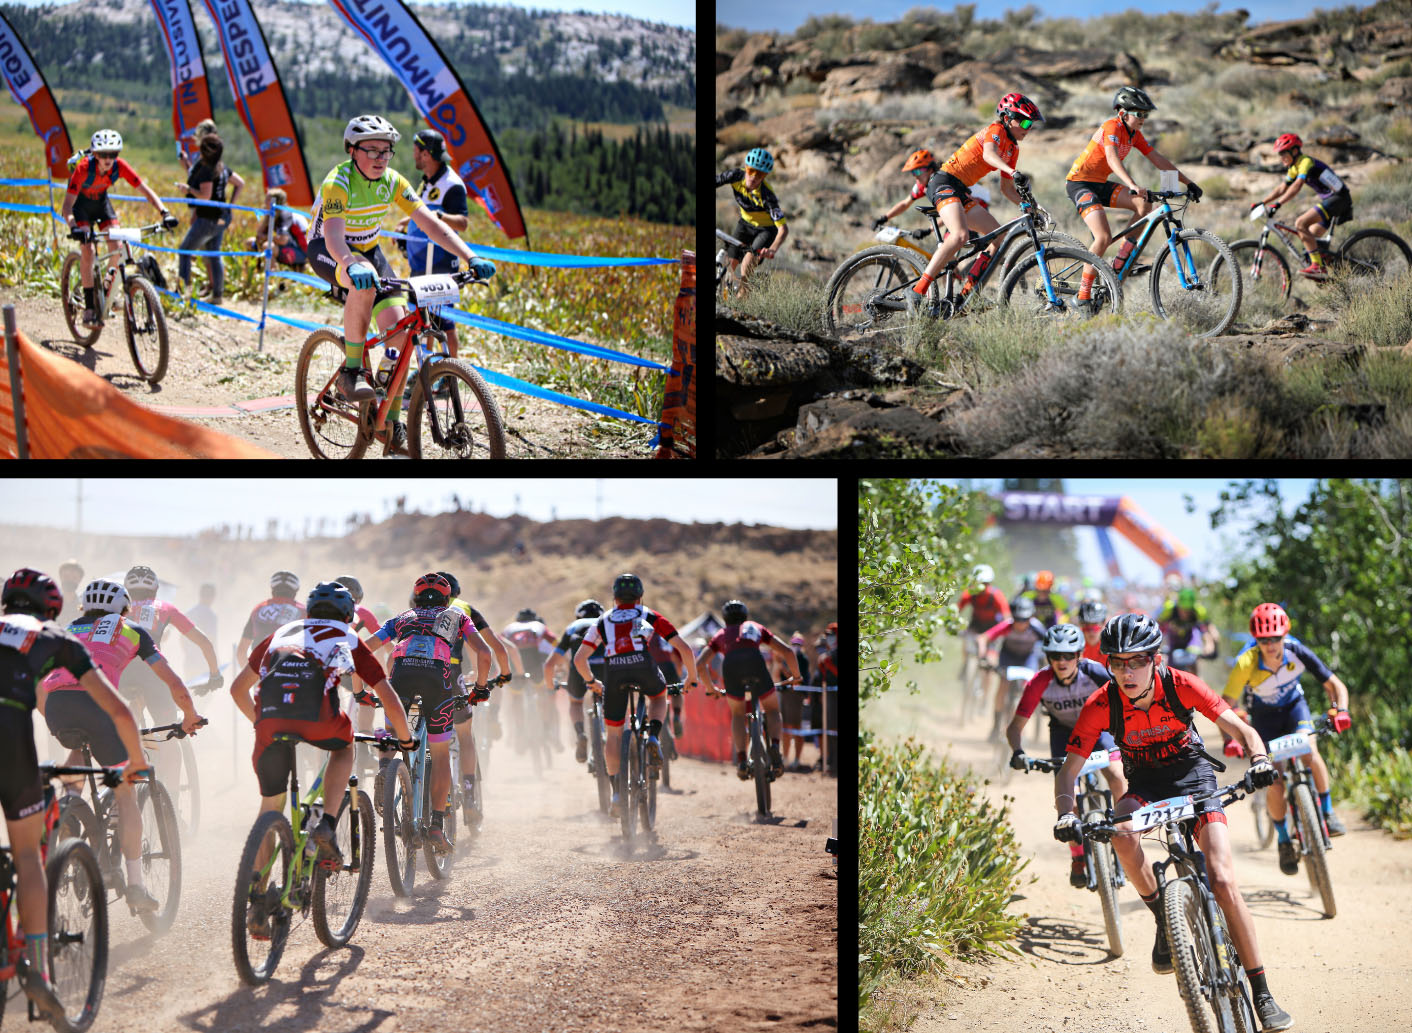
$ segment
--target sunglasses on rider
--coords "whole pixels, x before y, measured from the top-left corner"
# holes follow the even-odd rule
[[[1079,657],[1078,653],[1068,652],[1070,653],[1050,653],[1046,655],[1051,663],[1058,662],[1075,662]]]
[[[1149,113],[1145,111],[1136,111],[1128,110],[1126,113],[1131,117],[1145,120],[1148,116]]]
[[[1016,124],[1019,128],[1027,130],[1031,128],[1034,123],[1034,121],[1030,119],[1017,119]]]
[[[1259,645],[1272,645],[1280,643],[1283,638],[1281,635],[1276,637],[1258,637],[1256,640]]]
[[[101,151],[93,153],[95,157],[101,159],[114,160],[118,158],[120,152],[112,151]]]
[[[1153,654],[1144,654],[1127,660],[1109,656],[1108,665],[1112,670],[1139,670],[1153,663],[1155,658]]]

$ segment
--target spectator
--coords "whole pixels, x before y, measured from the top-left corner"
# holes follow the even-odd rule
[[[213,608],[215,584],[207,582],[200,585],[200,602],[187,611],[187,616],[196,626],[215,645],[217,641],[218,618]],[[187,640],[186,647],[190,670],[205,670],[205,662],[203,654],[194,642]]]
[[[64,608],[59,619],[63,623],[82,615],[82,608],[79,593],[80,587],[83,583],[83,569],[76,559],[69,559],[59,567],[60,585],[64,600]]]
[[[838,686],[837,622],[829,622],[825,631],[816,641],[815,646],[820,678],[816,679],[826,687]],[[821,695],[827,718],[828,731],[837,732],[837,692],[824,691]],[[837,750],[838,735],[829,737],[821,736],[821,748],[825,750],[828,758],[828,773],[836,778],[838,769]]]
[[[307,241],[308,219],[304,214],[286,210],[277,210],[275,214],[272,241],[275,260],[280,264],[296,269],[303,269],[307,262]],[[259,250],[263,248],[270,231],[271,218],[267,215],[261,218],[256,236],[247,240],[245,250]],[[280,188],[272,188],[266,192],[267,205],[287,206],[287,192]],[[277,288],[282,289],[284,285],[282,280]]]
[[[200,161],[192,166],[186,185],[188,196],[224,203],[227,183],[233,185],[229,203],[234,204],[244,184],[242,177],[227,168],[222,161],[223,143],[218,135],[211,133],[200,139]],[[225,230],[230,225],[232,209],[210,206],[192,205],[192,225],[181,245],[182,250],[221,250]],[[209,280],[207,293],[212,303],[219,304],[223,302],[224,269],[219,254],[205,257]],[[184,292],[189,292],[191,280],[191,255],[181,254],[179,263],[178,277]]]
[[[804,728],[807,721],[811,727],[818,725],[812,714],[819,694],[796,691],[792,688],[781,690],[781,704],[785,719],[786,736],[785,743],[785,754],[787,760],[792,741],[794,753],[793,762],[788,765],[787,772],[806,773],[812,770],[812,765],[805,765],[802,761],[802,750],[807,741],[804,736],[792,736],[787,733],[788,728]],[[803,634],[797,630],[792,636],[790,644],[802,675],[802,685],[810,686],[810,667]],[[792,703],[787,699],[792,695],[798,702]]]
[[[179,157],[183,170],[189,172],[193,166],[192,154],[198,153],[199,144],[204,137],[216,133],[216,126],[213,120],[205,119],[198,123],[193,132],[193,139],[189,145],[184,145],[180,148]]]

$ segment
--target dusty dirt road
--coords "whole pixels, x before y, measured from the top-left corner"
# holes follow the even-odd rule
[[[1017,943],[1023,953],[1014,959],[956,967],[946,984],[946,995],[918,1020],[911,1033],[1088,1033],[1183,1033],[1191,1028],[1172,975],[1155,975],[1149,962],[1156,924],[1129,882],[1119,893],[1126,949],[1123,958],[1109,957],[1098,894],[1068,886],[1068,847],[1052,839],[1054,782],[1052,775],[1015,773],[1008,783],[985,787],[991,799],[1011,798],[1011,817],[1023,854],[1031,858],[1010,911],[1026,915]],[[1403,1027],[1412,987],[1412,970],[1403,940],[1412,920],[1412,842],[1400,842],[1366,824],[1350,808],[1339,808],[1336,769],[1334,802],[1349,829],[1329,855],[1338,914],[1324,919],[1303,870],[1294,877],[1280,873],[1274,848],[1258,849],[1248,800],[1227,808],[1239,887],[1253,915],[1272,994],[1295,1020],[1292,1030],[1374,1033]],[[958,706],[947,679],[946,688],[901,703],[890,733],[915,735],[987,778],[995,772],[993,753],[979,719],[957,730]],[[1196,719],[1210,750],[1220,757],[1220,737],[1212,725],[1200,716]],[[1244,775],[1245,763],[1237,760],[1217,782],[1223,786]],[[1028,729],[1024,747],[1031,756],[1044,756],[1048,745],[1032,746]],[[1150,864],[1155,849],[1145,847]]]
[[[120,904],[111,905],[111,961],[96,1031],[325,1031],[331,1033],[466,1031],[747,1031],[837,1027],[837,880],[823,847],[837,813],[837,783],[818,774],[788,774],[775,784],[774,823],[754,822],[753,790],[724,765],[683,759],[672,768],[674,792],[659,797],[659,842],[625,859],[616,824],[599,815],[593,783],[566,746],[540,781],[502,739],[493,746],[483,831],[470,853],[457,856],[445,883],[433,883],[420,859],[413,896],[399,901],[390,890],[380,841],[367,912],[348,949],[323,950],[308,920],[297,924],[271,985],[253,990],[238,982],[231,957],[230,916],[236,856],[256,812],[257,792],[245,737],[234,756],[228,735],[200,735],[205,814],[196,841],[184,843],[185,884],[175,926],[156,939]],[[7,1002],[5,1028],[25,1028],[23,997]],[[230,700],[223,694],[203,711],[225,720]]]

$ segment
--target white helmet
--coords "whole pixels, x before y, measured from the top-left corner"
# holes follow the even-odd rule
[[[981,564],[976,566],[972,572],[971,578],[973,583],[984,584],[991,584],[994,580],[994,571],[989,565]]]
[[[120,151],[124,145],[119,133],[113,130],[106,129],[95,132],[91,138],[91,148],[95,151]]]
[[[130,599],[123,585],[113,581],[99,579],[91,582],[84,588],[82,595],[82,605],[85,612],[96,610],[111,613],[120,613],[130,604]]]
[[[388,120],[376,115],[359,115],[350,120],[345,129],[344,136],[345,146],[359,143],[368,140],[385,140],[394,145],[400,138],[400,134]]]

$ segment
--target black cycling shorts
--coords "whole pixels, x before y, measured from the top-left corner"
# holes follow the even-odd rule
[[[100,230],[105,230],[119,222],[111,201],[106,193],[100,198],[95,199],[80,195],[76,200],[71,211],[77,225],[89,224]]]
[[[331,286],[330,294],[340,302],[346,301],[350,289],[339,282],[339,266],[328,252],[325,238],[319,237],[309,242],[307,257],[317,275]],[[367,252],[350,249],[354,255],[371,264],[381,280],[395,278],[396,274],[379,247]],[[394,289],[380,283],[375,292],[375,305],[392,298],[405,303],[405,296],[400,288]]]
[[[727,654],[723,657],[721,674],[727,696],[742,701],[745,693],[749,689],[755,699],[765,699],[775,691],[767,663],[757,649],[740,649]]]
[[[966,210],[970,209],[975,203],[968,186],[957,177],[948,172],[938,170],[929,180],[926,189],[926,194],[932,205],[940,211],[943,206],[953,201],[959,201]]]
[[[665,684],[661,679],[661,674],[649,653],[643,652],[605,658],[605,668],[601,679],[605,685],[604,706],[604,724],[617,727],[623,725],[626,718],[628,696],[627,685],[636,685],[650,698],[657,698],[666,692]]]
[[[1135,798],[1144,805],[1179,796],[1203,794],[1214,791],[1217,787],[1215,774],[1209,762],[1203,757],[1197,757],[1193,760],[1160,766],[1135,768],[1124,762],[1124,772],[1128,782],[1128,792],[1122,799]],[[1213,798],[1196,803],[1196,832],[1209,821],[1228,822],[1219,799]]]
[[[747,222],[743,218],[739,218],[731,234],[746,246],[742,249],[730,244],[724,246],[729,257],[738,261],[743,258],[746,251],[758,251],[771,246],[778,235],[778,226],[760,227]]]
[[[394,660],[389,680],[405,707],[409,707],[414,696],[421,696],[421,712],[425,716],[429,742],[446,742],[454,735],[450,699],[459,692],[456,682],[458,669],[443,661],[420,662],[418,658],[400,657]]]
[[[33,722],[28,708],[9,705],[0,705],[0,741],[8,745],[0,753],[0,805],[7,820],[17,821],[42,812],[44,805],[44,787],[38,771],[38,760],[34,745]]]
[[[1113,181],[1096,182],[1074,181],[1066,181],[1066,193],[1074,204],[1081,219],[1090,211],[1104,207],[1111,207],[1112,194],[1123,184]]]
[[[1332,198],[1320,199],[1313,207],[1320,213],[1322,222],[1327,227],[1335,217],[1344,223],[1352,219],[1353,211],[1350,192],[1346,188]]]
[[[58,690],[49,693],[45,708],[45,718],[51,732],[67,749],[80,749],[87,743],[97,764],[108,767],[119,765],[129,760],[127,751],[111,718],[86,691]]]

